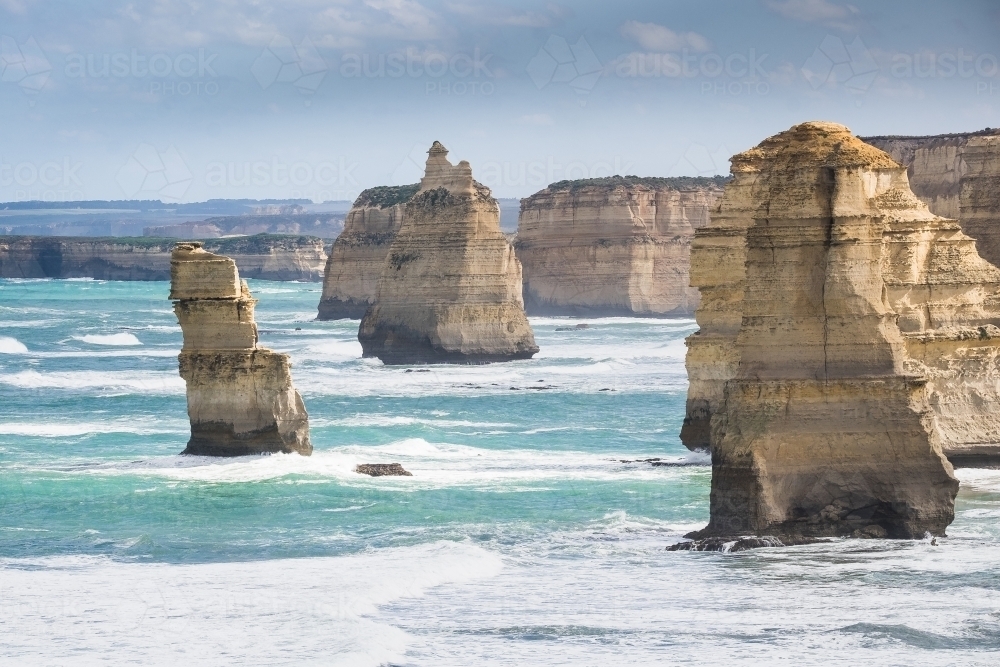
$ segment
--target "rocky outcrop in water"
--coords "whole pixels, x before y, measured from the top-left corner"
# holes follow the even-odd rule
[[[1000,130],[988,128],[977,132],[928,136],[892,136],[862,137],[864,141],[885,151],[907,168],[912,191],[937,215],[958,220],[964,232],[975,239],[980,256],[1000,267],[1000,186]]]
[[[250,295],[246,282],[241,280],[233,259],[206,252],[199,243],[178,243],[171,256],[171,298],[182,330],[184,342],[179,358],[180,374],[186,382],[191,436],[184,454],[226,456],[282,452],[309,455],[312,451],[308,430],[308,417],[301,397],[292,385],[289,356],[259,346],[254,314],[255,301]]]
[[[334,243],[327,261],[318,316],[319,320],[360,319],[374,300],[377,282],[387,255],[402,221],[405,204],[419,190],[419,184],[402,186],[382,186],[363,191],[348,213],[343,232]]]
[[[101,280],[128,280],[149,281],[170,280],[171,252],[177,240],[139,237],[58,237],[0,236],[0,278],[91,278]],[[267,280],[321,281],[326,254],[323,241],[314,237],[257,235],[208,241],[203,244],[207,250],[226,254],[233,259],[244,277]]]
[[[943,533],[953,517],[957,481],[942,451],[941,414],[931,409],[935,397],[948,401],[952,391],[933,384],[931,369],[910,355],[910,339],[927,346],[932,338],[961,339],[964,321],[983,312],[983,301],[975,302],[976,288],[993,268],[977,256],[955,222],[934,216],[909,190],[905,170],[886,154],[859,141],[843,125],[805,122],[732,159],[734,181],[720,208],[720,223],[736,237],[745,225],[745,245],[730,244],[745,256],[743,276],[731,275],[702,297],[730,298],[731,324],[714,327],[727,335],[728,354],[717,367],[723,390],[709,416],[713,467],[710,524],[697,537],[772,535],[796,538],[874,533],[901,538]],[[721,233],[694,252],[696,264],[703,261],[699,254],[726,253]],[[724,309],[704,302],[698,316]],[[740,324],[734,338],[729,334],[737,312]]]
[[[690,246],[695,230],[709,223],[709,212],[720,196],[725,178],[648,178],[616,176],[612,177],[558,182],[522,201],[516,248],[524,270],[524,302],[529,314],[626,315],[655,316],[691,314],[698,301],[698,291],[690,286],[688,273]]]
[[[358,335],[365,357],[377,357],[387,364],[448,362],[455,363],[480,363],[532,357],[538,349],[523,309],[520,264],[499,226],[499,209],[488,188],[474,181],[468,161],[453,166],[447,159],[447,150],[437,141],[431,148],[419,191],[406,203],[400,228],[390,248],[377,283],[375,303],[363,316]]]

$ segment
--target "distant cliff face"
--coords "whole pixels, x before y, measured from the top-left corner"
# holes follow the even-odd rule
[[[170,256],[175,240],[140,237],[30,237],[9,236],[0,238],[0,278],[76,278],[87,277],[103,280],[170,280]],[[204,244],[206,249],[227,254],[235,260],[244,277],[256,279],[314,281],[321,280],[326,254],[322,240],[314,237],[290,237],[270,235],[209,240]]]
[[[964,232],[976,239],[977,250],[982,257],[1000,267],[1000,189],[995,184],[1000,181],[1000,130],[988,129],[977,132],[929,136],[895,136],[861,137],[863,141],[887,152],[898,162],[907,168],[912,191],[937,215],[958,220]]]
[[[349,319],[360,319],[374,300],[377,280],[390,247],[401,225],[405,204],[419,190],[419,183],[405,186],[382,186],[363,191],[348,214],[343,231],[332,246],[323,281],[323,291],[319,307],[318,320]]]
[[[374,303],[361,320],[358,337],[365,357],[377,357],[387,364],[420,363],[478,363],[528,358],[538,351],[521,299],[521,268],[513,249],[500,230],[498,205],[488,189],[473,180],[470,163],[464,161],[452,166],[446,157],[447,151],[438,141],[431,147],[419,192],[406,203],[402,222],[380,271]]]
[[[515,247],[523,266],[525,307],[530,314],[615,314],[654,316],[692,314],[698,299],[697,290],[689,286],[689,252],[695,230],[709,223],[709,212],[721,195],[723,178],[649,178],[617,177],[557,182],[523,201]]]

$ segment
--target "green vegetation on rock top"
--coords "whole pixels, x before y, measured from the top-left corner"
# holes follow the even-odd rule
[[[380,208],[386,208],[409,201],[419,190],[420,184],[402,185],[404,186],[379,186],[363,190],[354,203],[354,206],[372,206]]]
[[[722,187],[729,181],[730,177],[719,175],[707,177],[692,177],[688,176],[672,177],[642,177],[631,175],[622,176],[616,175],[612,176],[588,179],[566,180],[555,182],[549,185],[547,191],[561,191],[565,190],[574,191],[587,186],[601,186],[612,188],[621,186],[630,187],[640,185],[657,188],[667,188],[682,190],[715,186]]]

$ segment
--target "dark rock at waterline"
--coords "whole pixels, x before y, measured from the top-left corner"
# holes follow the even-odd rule
[[[634,463],[645,463],[655,467],[676,467],[699,466],[707,465],[707,462],[701,462],[685,460],[677,461],[670,461],[664,460],[658,457],[653,458],[631,460],[623,459],[618,461],[625,464]]]
[[[576,325],[572,327],[558,327],[554,330],[558,332],[565,331],[574,331],[579,330],[590,329],[589,324],[583,323]]]
[[[729,538],[713,537],[674,544],[667,547],[666,551],[710,551],[732,553],[758,548],[789,546],[777,537],[769,536],[758,537],[754,536],[747,537]]]
[[[412,473],[407,471],[398,463],[390,463],[386,464],[360,464],[356,466],[355,471],[360,474],[365,474],[373,477],[388,476],[412,476]]]

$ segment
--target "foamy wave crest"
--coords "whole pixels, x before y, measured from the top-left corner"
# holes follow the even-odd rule
[[[96,390],[118,393],[174,394],[184,393],[185,385],[184,380],[172,372],[134,371],[117,373],[90,371],[75,371],[44,373],[32,370],[10,374],[0,374],[0,383],[24,389],[39,389]]]
[[[91,334],[80,336],[74,336],[73,339],[94,345],[121,346],[137,346],[142,344],[134,334],[130,333],[117,333],[115,334]]]
[[[236,664],[315,663],[319,655],[323,664],[367,667],[402,662],[412,636],[376,618],[380,606],[399,599],[421,597],[430,589],[444,584],[461,585],[498,576],[504,567],[498,555],[472,544],[441,541],[417,546],[380,549],[349,556],[185,565],[125,563],[85,556],[0,561],[6,603],[24,613],[10,615],[3,634],[16,638],[19,654],[45,656],[42,662],[71,662],[82,654],[97,655],[127,654],[140,664],[217,664],[220,653]],[[50,605],[39,604],[39,599],[58,601],[57,614]]]
[[[0,423],[0,434],[33,437],[51,438],[76,437],[93,434],[126,433],[141,435],[187,433],[188,423],[176,420],[152,423],[131,419],[105,422],[40,423],[25,422]]]
[[[0,354],[24,354],[28,352],[28,350],[26,346],[15,338],[9,337],[0,337]]]
[[[480,422],[464,420],[433,419],[394,415],[374,414],[368,415],[358,414],[352,417],[337,419],[329,419],[315,418],[310,421],[312,427],[328,427],[332,426],[349,427],[390,427],[399,426],[422,425],[445,428],[463,427],[468,428],[507,428],[516,426],[516,424],[500,422]]]

